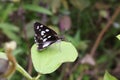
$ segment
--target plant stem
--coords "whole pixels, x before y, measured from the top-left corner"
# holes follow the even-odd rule
[[[38,80],[40,78],[41,74],[39,73],[35,79],[36,80]]]
[[[18,71],[23,75],[29,80],[32,80],[32,78],[22,67],[18,64],[17,63],[16,70]]]

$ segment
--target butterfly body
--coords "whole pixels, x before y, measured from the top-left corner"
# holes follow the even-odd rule
[[[38,46],[38,50],[40,50],[40,51],[44,49],[54,43],[62,40],[57,34],[56,32],[44,25],[38,22],[37,22],[35,23],[34,24],[34,29],[35,33],[34,38],[35,41]]]

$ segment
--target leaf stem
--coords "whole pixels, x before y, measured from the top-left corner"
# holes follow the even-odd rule
[[[32,80],[32,78],[22,67],[18,64],[17,63],[16,70],[18,71],[23,75],[29,80]]]
[[[35,80],[38,80],[40,78],[41,74],[40,73],[36,76]]]

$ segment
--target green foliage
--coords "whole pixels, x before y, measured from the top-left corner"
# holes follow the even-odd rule
[[[15,4],[11,3],[7,5],[5,10],[3,7],[5,6],[2,6],[2,9],[0,14],[1,18],[0,22],[1,21],[3,22],[6,21],[7,17],[8,19],[9,14],[13,12],[14,10],[14,5]]]
[[[83,50],[87,49],[87,41],[83,40],[81,40],[80,31],[77,31],[75,35],[71,37],[72,36],[66,35],[66,39],[69,41],[71,41],[71,42],[74,46],[80,50],[81,50],[85,51]]]
[[[42,74],[46,74],[51,73],[57,69],[62,63],[67,62],[71,62],[75,61],[76,57],[77,59],[78,54],[75,48],[71,43],[62,41],[63,42],[57,43],[56,43],[52,45],[46,49],[42,51],[38,51],[37,49],[37,45],[35,43],[32,47],[31,52],[32,60],[34,67],[36,71]]]
[[[83,10],[89,6],[90,6],[90,1],[88,0],[76,0],[72,1],[74,0],[70,0],[71,4],[77,8],[81,10]]]
[[[99,80],[103,79],[103,75],[105,70],[108,69],[112,72],[115,72],[115,77],[120,74],[119,65],[120,57],[119,59],[120,47],[120,35],[117,34],[120,32],[120,16],[118,15],[115,20],[116,21],[113,21],[111,26],[108,30],[100,40],[100,43],[96,50],[95,54],[93,55],[95,59],[96,65],[92,66],[80,64],[79,63],[84,56],[83,55],[89,54],[97,38],[101,31],[101,30],[105,28],[107,23],[110,19],[119,5],[120,4],[118,0],[64,0],[30,0],[0,0],[0,51],[4,51],[4,43],[7,41],[13,40],[17,42],[17,46],[16,50],[14,50],[13,54],[15,57],[18,63],[22,66],[22,70],[24,70],[22,73],[25,71],[23,68],[27,71],[28,67],[34,72],[31,72],[33,76],[36,76],[36,71],[41,72],[41,71],[45,74],[49,72],[50,74],[41,76],[40,80],[64,80],[62,79],[71,80],[79,80],[80,77],[81,79],[82,80],[95,80]],[[51,28],[54,30],[62,34],[68,42],[70,41],[75,47],[78,51],[78,57],[79,55],[78,61],[60,66],[63,62],[68,62],[64,60],[71,56],[75,57],[71,55],[72,51],[72,49],[68,49],[68,48],[64,50],[62,47],[67,47],[65,46],[60,46],[65,44],[63,43],[56,43],[52,45],[43,51],[37,52],[36,47],[37,46],[32,44],[34,44],[34,35],[33,24],[36,20],[46,25],[54,26],[56,26]],[[67,25],[71,23],[70,28],[68,31],[59,30],[57,29],[61,29],[60,22],[60,21],[63,16],[67,16],[70,18],[71,22],[67,24]],[[29,57],[30,53],[31,45],[34,45],[31,47],[35,49],[32,50],[32,55],[39,57],[34,60],[33,59],[33,63],[36,70],[32,69],[29,63],[31,61]],[[16,73],[12,76],[11,80],[22,80],[24,77],[19,72],[17,69],[17,73]],[[106,80],[112,80],[110,79],[117,80],[113,76],[106,72],[104,78]],[[6,57],[6,55],[2,52],[0,52],[0,58],[2,57]],[[55,46],[59,52],[50,49]],[[46,55],[45,58],[41,58],[42,56],[40,55]],[[30,79],[30,75],[29,75],[25,72],[24,76],[27,74]],[[54,54],[58,54],[56,59]],[[59,68],[56,72],[52,72],[54,71],[58,68],[59,66]],[[69,54],[65,52],[69,50]],[[67,46],[71,45],[70,44],[69,42]],[[45,65],[43,64],[51,64],[49,65]],[[63,27],[65,28],[66,23]],[[117,78],[120,79],[119,75]],[[48,67],[52,67],[53,68],[48,68]],[[65,55],[65,59],[62,58],[64,58]]]
[[[2,29],[3,33],[5,33],[10,39],[14,40],[19,43],[20,41],[20,39],[18,35],[16,34],[19,32],[19,28],[14,25],[13,25],[9,23],[0,23],[0,29]]]
[[[115,36],[120,40],[120,35]]]
[[[48,15],[52,15],[52,12],[47,9],[44,8],[36,5],[25,4],[23,7],[25,10],[28,10],[36,12],[43,13]]]
[[[104,80],[119,80],[113,76],[106,71],[104,76]]]

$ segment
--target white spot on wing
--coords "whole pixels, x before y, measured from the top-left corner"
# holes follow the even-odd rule
[[[43,48],[44,48],[50,45],[50,42],[46,42],[45,44],[44,42]]]
[[[41,31],[41,35],[44,35],[45,31]]]
[[[42,40],[44,41],[42,42],[44,42],[48,39],[46,38]]]
[[[39,26],[37,26],[37,29],[39,29]]]
[[[49,39],[51,36],[48,36]]]
[[[43,25],[39,26],[42,27],[43,27]]]
[[[38,42],[36,40],[35,38],[35,42]]]
[[[46,32],[49,32],[49,29],[46,29]]]

